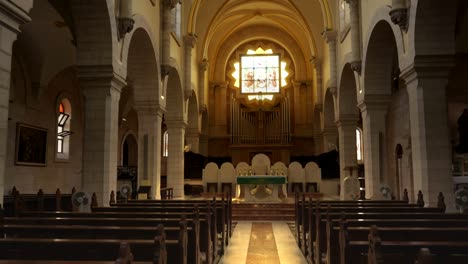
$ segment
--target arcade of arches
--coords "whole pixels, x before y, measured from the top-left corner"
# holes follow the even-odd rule
[[[442,192],[449,207],[453,206],[453,174],[465,175],[462,167],[451,165],[461,161],[468,167],[466,120],[462,115],[468,107],[468,90],[464,76],[468,69],[468,4],[463,0],[308,0],[223,0],[0,0],[0,11],[0,197],[10,192],[13,186],[26,193],[35,193],[40,188],[50,193],[56,189],[69,190],[73,187],[96,193],[100,204],[108,204],[109,195],[119,184],[117,174],[121,169],[137,168],[135,187],[144,181],[152,185],[152,197],[158,198],[162,180],[173,189],[176,197],[184,197],[184,158],[188,150],[208,158],[228,160],[235,165],[242,161],[248,162],[257,153],[266,153],[272,162],[281,161],[285,163],[334,151],[340,153],[336,171],[322,176],[338,183],[351,173],[365,175],[365,198],[378,199],[380,184],[388,184],[399,199],[406,188],[412,202],[420,189],[428,205],[436,205],[438,192]],[[330,195],[339,195],[336,187]]]

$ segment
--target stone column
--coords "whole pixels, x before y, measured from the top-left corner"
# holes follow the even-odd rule
[[[412,157],[414,184],[414,190],[416,194],[421,189],[427,206],[437,206],[437,196],[440,191],[444,194],[447,210],[454,210],[453,181],[452,183],[451,167],[452,163],[451,158],[452,155],[448,129],[446,93],[445,88],[447,85],[449,73],[453,63],[453,59],[444,57],[440,58],[433,56],[427,58],[423,57],[417,63],[422,66],[405,71],[401,75],[405,80],[409,97],[409,104],[411,129]]]
[[[200,113],[201,113],[208,108],[205,102],[205,91],[206,87],[205,82],[205,73],[208,67],[208,61],[205,57],[199,65],[199,90],[198,97]]]
[[[170,65],[170,43],[171,33],[174,28],[174,15],[172,9],[174,9],[179,1],[180,0],[161,0],[163,12],[163,21],[162,44],[162,64],[166,66]]]
[[[336,127],[325,127],[322,132],[323,142],[323,148],[324,152],[326,152],[337,149],[338,146],[337,145],[338,131]]]
[[[126,85],[124,80],[119,76],[114,73],[111,66],[105,67],[82,66],[78,68],[78,78],[85,97],[85,124],[83,154],[83,184],[82,189],[89,193],[96,192],[99,205],[108,205],[110,192],[116,190],[117,176],[118,120],[120,92],[122,88]]]
[[[351,55],[351,68],[355,71],[360,74],[361,72],[361,56],[360,35],[359,6],[359,0],[346,0],[350,7],[350,16],[351,46],[352,50]]]
[[[163,111],[155,107],[144,107],[137,104],[136,107],[138,115],[138,160],[138,180],[139,184],[143,180],[149,180],[152,187],[151,192],[151,197],[154,199],[160,199],[160,191],[161,159],[161,147],[162,140],[161,127]]]
[[[185,81],[184,96],[185,100],[188,100],[192,94],[192,76],[191,78],[192,72],[192,50],[194,47],[196,43],[197,39],[196,35],[192,34],[190,34],[184,37],[185,59]]]
[[[200,153],[200,147],[199,149],[200,139],[200,134],[196,128],[187,128],[186,131],[186,137],[185,137],[187,142],[186,143],[191,146],[191,148],[190,150],[195,153]]]
[[[377,100],[369,100],[359,105],[362,114],[363,124],[363,139],[364,155],[365,177],[365,186],[366,198],[371,199],[382,199],[379,189],[380,184],[385,177],[386,170],[385,169],[385,141],[386,121],[386,117],[389,99],[387,95]],[[354,141],[356,140],[356,136],[354,134]]]
[[[327,30],[322,33],[323,38],[325,39],[328,44],[329,62],[329,68],[330,66],[329,73],[330,77],[328,85],[330,87],[337,87],[337,73],[336,69],[337,65],[336,56],[336,38],[337,34],[336,31]]]
[[[346,177],[351,176],[348,168],[353,167],[357,167],[357,161],[356,138],[356,132],[358,117],[351,117],[349,118],[341,118],[335,123],[337,123],[339,138],[339,148],[340,170],[340,199],[342,200],[348,197],[345,193],[344,185],[343,182]],[[357,177],[357,169],[352,171],[353,175]]]
[[[3,204],[5,174],[7,150],[9,104],[9,102],[12,50],[12,46],[17,37],[17,35],[20,31],[19,26],[24,23],[31,21],[25,10],[29,10],[32,6],[32,1],[29,7],[19,7],[7,1],[0,1],[0,22],[0,104],[0,204]]]
[[[184,147],[185,131],[186,123],[183,121],[175,120],[166,120],[168,135],[168,146],[167,169],[167,186],[173,188],[175,198],[176,197],[184,197]]]

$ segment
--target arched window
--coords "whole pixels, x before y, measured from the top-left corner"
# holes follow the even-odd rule
[[[179,1],[176,5],[174,9],[173,10],[174,14],[173,18],[174,16],[173,26],[174,26],[173,30],[176,37],[180,39],[181,37],[181,28],[182,24],[181,17],[182,17],[181,12],[181,2]]]
[[[345,35],[346,35],[350,28],[350,11],[349,4],[344,0],[340,0],[340,6],[339,10],[340,20],[340,30],[341,36],[343,39]]]
[[[61,99],[58,104],[57,109],[57,120],[56,127],[57,125],[56,145],[57,143],[56,150],[56,158],[66,160],[69,158],[70,148],[70,136],[72,132],[70,131],[71,125],[71,105],[68,99]]]
[[[168,133],[166,130],[163,135],[163,157],[167,157],[168,155]]]
[[[357,158],[357,162],[359,163],[363,163],[363,156],[362,139],[362,132],[360,128],[356,128],[356,142]]]

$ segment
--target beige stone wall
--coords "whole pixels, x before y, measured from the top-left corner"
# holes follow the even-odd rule
[[[80,190],[81,180],[83,133],[83,106],[82,97],[76,77],[76,71],[72,68],[64,69],[53,78],[39,98],[35,97],[33,89],[24,74],[15,66],[12,74],[16,80],[11,88],[14,92],[10,105],[10,110],[8,126],[8,145],[5,184],[6,193],[14,186],[23,193],[36,193],[40,187],[47,193],[54,193],[57,187],[65,193],[70,193],[73,186]],[[47,129],[47,146],[46,167],[15,165],[16,123],[22,123]],[[58,95],[62,95],[70,100],[72,106],[71,129],[73,133],[70,137],[70,152],[69,159],[65,161],[56,159],[55,155],[56,149],[56,107]]]
[[[386,167],[387,169],[385,182],[391,187],[395,195],[399,192],[400,196],[402,194],[404,188],[411,189],[410,182],[411,172],[409,166],[402,166],[401,178],[399,181],[399,187],[397,184],[397,177],[396,148],[397,144],[400,144],[403,148],[403,153],[402,162],[406,160],[409,154],[408,151],[410,140],[410,122],[408,113],[409,109],[408,96],[405,89],[401,88],[392,96],[392,100],[389,106],[386,121],[386,147],[387,145],[386,154]]]

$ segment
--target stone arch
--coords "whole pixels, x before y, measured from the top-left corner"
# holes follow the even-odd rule
[[[128,49],[127,66],[127,78],[129,85],[133,87],[133,97],[136,105],[140,105],[142,104],[146,106],[153,107],[159,103],[160,97],[158,65],[150,35],[144,28],[138,28],[133,32]]]
[[[113,70],[117,71],[120,67],[114,58],[117,51],[118,40],[117,39],[117,29],[114,11],[115,9],[113,0],[100,1],[90,0],[72,0],[71,3],[75,27],[77,47],[77,65],[101,65],[112,66]]]
[[[128,149],[129,153],[128,154],[128,166],[137,166],[138,162],[138,138],[134,131],[130,130],[128,130],[124,135],[122,138],[121,147],[120,163],[122,166],[126,165],[124,163],[124,158],[126,154],[124,153],[125,149],[125,142],[129,143]],[[130,157],[130,152],[135,155],[134,157]]]
[[[343,67],[340,80],[338,86],[338,96],[337,111],[336,116],[338,120],[345,118],[358,118],[359,112],[357,106],[357,94],[356,81],[354,73],[351,68],[350,64],[346,63]]]
[[[188,128],[198,131],[199,131],[199,115],[197,98],[196,94],[194,90],[192,90],[192,94],[189,99],[188,102],[187,120]]]
[[[397,52],[397,47],[394,34],[391,25],[386,21],[379,21],[373,29],[369,37],[366,52],[364,58],[363,77],[364,75],[364,89],[363,93],[365,98],[370,95],[391,95],[391,75],[395,57],[395,52]]]
[[[414,45],[415,56],[424,55],[431,55],[454,54],[454,41],[457,7],[457,1],[420,0],[415,1],[411,1],[412,3],[410,10],[414,10],[414,14],[410,14],[410,18],[409,25],[409,42]]]
[[[324,116],[323,127],[325,128],[330,127],[334,127],[335,125],[335,112],[334,101],[333,96],[329,88],[328,88],[325,94],[324,105],[324,110],[323,112]]]
[[[158,46],[157,41],[153,38],[154,35],[149,24],[145,18],[145,17],[139,14],[132,15],[135,22],[133,30],[125,35],[125,37],[123,41],[123,45],[121,55],[121,60],[123,63],[124,69],[127,70],[129,66],[128,59],[130,49],[130,45],[134,38],[134,34],[137,33],[141,34],[141,30],[145,31],[151,43],[152,50],[153,50],[151,54],[154,55],[155,60],[156,64],[156,69],[158,73],[160,73],[160,62],[159,57]],[[159,87],[158,92],[159,95],[162,95],[161,90],[162,87]],[[127,71],[125,71],[123,76],[127,77]],[[160,79],[159,74],[154,78]],[[148,45],[147,43],[144,45]]]
[[[172,68],[172,69],[167,77],[166,86],[166,104],[167,108],[166,109],[165,120],[168,121],[185,121],[184,116],[184,96],[183,89],[180,77],[179,72],[176,68]]]
[[[367,50],[368,50],[371,39],[372,34],[375,30],[376,26],[381,23],[386,23],[390,28],[393,33],[394,39],[396,46],[399,58],[404,58],[409,56],[405,56],[408,50],[406,43],[403,38],[403,34],[400,28],[391,21],[389,14],[391,7],[386,5],[377,9],[374,14],[369,23],[367,28],[366,33],[363,37],[363,62],[366,61]],[[407,64],[412,62],[408,61],[400,60],[400,68],[405,68],[402,64]],[[366,65],[363,64],[363,73],[365,70]]]

